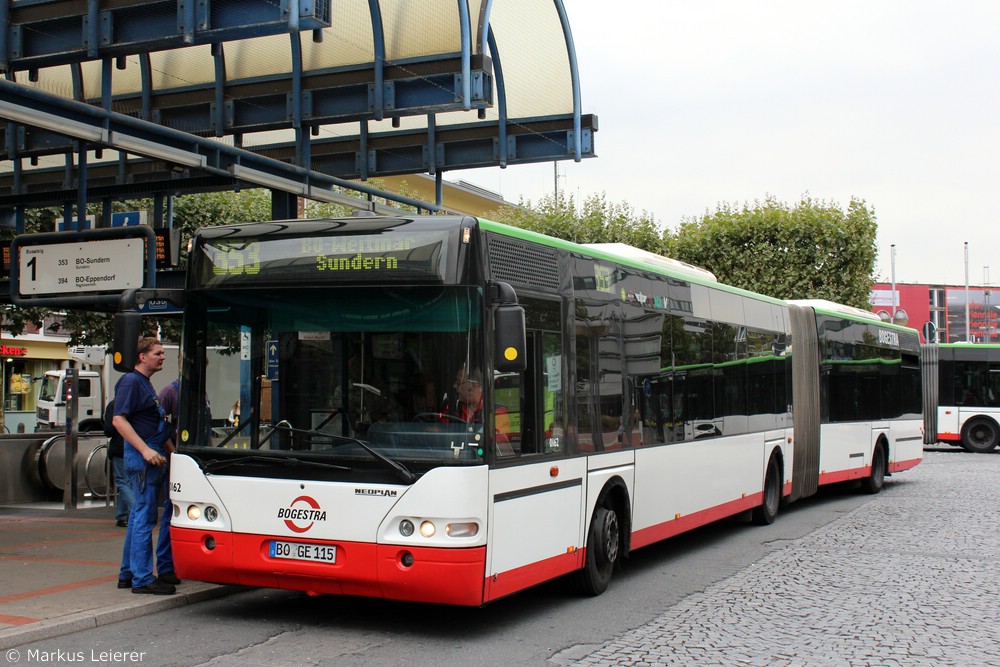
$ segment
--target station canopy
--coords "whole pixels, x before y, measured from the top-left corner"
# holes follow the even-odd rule
[[[562,0],[16,0],[0,3],[4,29],[0,46],[0,215],[7,225],[24,208],[77,205],[128,197],[168,195],[256,186],[326,201],[341,201],[340,186],[370,194],[385,194],[365,183],[370,178],[425,173],[438,179],[438,206],[444,171],[593,157],[597,117],[581,114],[580,80],[569,21]]]

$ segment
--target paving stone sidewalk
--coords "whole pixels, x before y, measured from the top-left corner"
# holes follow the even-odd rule
[[[572,664],[580,666],[748,666],[829,667],[833,666],[948,667],[1000,666],[1000,453],[976,455],[958,451],[928,451],[921,466],[894,476],[880,495],[850,514],[769,555],[745,570],[670,608],[653,621],[603,645]]]

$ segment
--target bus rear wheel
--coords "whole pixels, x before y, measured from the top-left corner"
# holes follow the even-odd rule
[[[610,499],[606,499],[595,508],[588,534],[585,566],[578,574],[578,585],[582,593],[593,596],[599,595],[607,589],[620,554],[621,532],[617,513],[611,505]]]
[[[782,476],[780,464],[776,456],[772,455],[768,463],[763,492],[762,504],[754,508],[751,515],[753,523],[760,525],[769,525],[773,523],[779,511],[782,493]]]
[[[1000,430],[995,422],[991,419],[981,417],[970,420],[963,428],[961,442],[963,448],[972,453],[986,453],[995,449],[1000,441]]]

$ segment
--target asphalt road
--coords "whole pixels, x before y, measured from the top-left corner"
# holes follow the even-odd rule
[[[256,590],[19,647],[19,664],[60,663],[81,655],[78,664],[213,665],[279,664],[284,665],[421,665],[436,666],[569,664],[628,631],[644,626],[677,603],[743,570],[763,557],[844,516],[874,498],[846,489],[833,489],[785,508],[774,525],[762,528],[737,519],[724,521],[634,553],[604,595],[594,598],[580,597],[564,582],[553,582],[477,610],[354,598],[320,597],[274,590]],[[883,493],[893,493],[893,481]]]

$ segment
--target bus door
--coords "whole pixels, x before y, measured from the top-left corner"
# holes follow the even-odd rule
[[[566,378],[561,332],[530,329],[539,308],[558,308],[558,304],[523,299],[528,326],[527,368],[524,373],[496,375],[491,398],[495,410],[498,445],[495,464],[490,471],[490,495],[492,500],[489,542],[491,546],[487,564],[486,600],[494,599],[580,568],[578,547],[584,542],[582,513],[587,458],[567,458],[567,441],[565,435]],[[505,422],[509,433],[499,432]],[[554,321],[560,322],[556,309]]]

